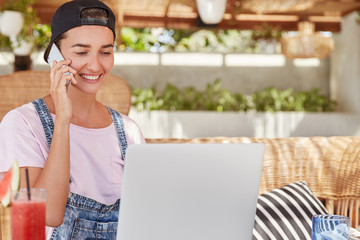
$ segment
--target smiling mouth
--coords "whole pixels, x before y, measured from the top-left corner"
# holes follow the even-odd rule
[[[90,80],[95,80],[99,78],[101,76],[99,75],[94,76],[90,75],[80,75],[84,78]]]
[[[98,81],[101,75],[79,75],[87,81],[90,82],[94,82]]]

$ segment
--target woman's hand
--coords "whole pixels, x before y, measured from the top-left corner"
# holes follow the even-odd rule
[[[55,112],[58,117],[70,120],[72,115],[72,105],[70,99],[67,94],[66,84],[68,80],[73,84],[77,84],[76,80],[73,76],[76,74],[76,70],[70,67],[71,60],[64,60],[57,62],[54,59],[53,66],[50,71],[50,77],[51,81],[50,86],[50,94],[55,108]],[[63,75],[68,72],[73,73],[70,75]]]

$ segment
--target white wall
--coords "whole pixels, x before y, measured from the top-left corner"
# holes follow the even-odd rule
[[[335,45],[335,49],[331,56],[330,66],[330,88],[331,96],[338,101],[338,111],[349,112],[355,112],[360,114],[360,36],[360,24],[356,22],[357,14],[356,12],[343,18],[342,26],[342,30],[340,33],[334,34]]]
[[[121,76],[134,88],[148,88],[156,84],[161,90],[167,83],[171,83],[179,87],[187,87],[192,86],[200,90],[204,89],[208,83],[213,82],[219,77],[222,81],[222,87],[234,92],[249,94],[259,91],[269,86],[273,86],[280,89],[293,88],[297,91],[304,90],[309,90],[315,88],[320,88],[323,94],[329,94],[329,59],[321,60],[313,59],[289,61],[282,55],[236,54],[227,54],[207,53],[203,54],[195,53],[166,53],[162,54],[126,53],[117,53],[115,56],[115,65],[113,69],[113,73]],[[14,57],[9,53],[2,53],[0,56],[0,74],[12,73],[13,69],[9,62]],[[33,56],[33,69],[38,70],[48,70],[49,68],[42,58],[42,53],[35,53]]]
[[[359,126],[360,124],[360,116],[356,114],[334,113],[312,113],[296,112],[258,113],[254,112],[246,113],[226,112],[222,113],[207,111],[198,111],[194,112],[186,111],[150,111],[138,112],[131,108],[129,116],[137,122],[146,138],[183,138],[224,136],[229,137],[237,137],[241,136],[248,137],[265,137],[269,138],[278,137],[321,136],[360,136]]]
[[[175,53],[154,54],[150,55],[121,53],[118,60],[119,64],[113,72],[124,77],[133,87],[150,87],[155,83],[161,90],[167,82],[173,84],[179,87],[185,87],[192,86],[198,89],[204,89],[209,82],[213,82],[217,78],[222,79],[222,86],[233,92],[237,92],[245,94],[250,94],[269,86],[274,86],[278,88],[283,89],[292,87],[296,90],[308,90],[314,88],[320,88],[324,94],[329,94],[329,60],[327,59],[320,61],[316,59],[291,61],[287,60],[281,55],[234,54],[215,54]],[[132,64],[133,58],[144,59],[141,65],[136,65]]]

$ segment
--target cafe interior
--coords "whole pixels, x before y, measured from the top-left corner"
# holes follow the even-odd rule
[[[253,239],[275,239],[272,229],[284,229],[296,224],[307,231],[306,239],[311,239],[311,216],[291,211],[295,208],[317,213],[313,201],[323,206],[326,214],[349,216],[350,239],[360,239],[360,45],[360,0],[102,0],[113,9],[117,20],[116,30],[119,34],[123,28],[145,29],[206,30],[215,32],[231,30],[244,31],[257,31],[262,26],[279,29],[285,33],[278,41],[282,48],[276,53],[185,53],[135,53],[117,50],[118,61],[107,83],[98,95],[99,100],[123,114],[131,117],[138,123],[144,134],[147,144],[204,144],[261,143],[266,145],[258,198],[272,196],[277,193],[284,193],[288,201],[279,198],[258,208],[256,212]],[[179,110],[137,111],[134,105],[134,87],[149,87],[148,79],[161,86],[165,86],[167,80],[172,81],[182,88],[190,82],[204,89],[206,82],[199,79],[211,77],[208,75],[221,77],[229,89],[256,91],[270,82],[285,90],[288,83],[299,90],[305,90],[314,86],[337,104],[331,112],[285,110],[273,111],[233,111]],[[49,66],[41,59],[44,48],[34,53],[23,54],[2,47],[0,65],[0,122],[7,112],[49,92]],[[53,14],[67,0],[34,0],[31,6],[41,24],[50,24]],[[9,239],[6,212],[11,210],[2,207],[0,213],[0,239]],[[286,194],[288,189],[300,183],[306,186],[301,197],[294,194]],[[0,31],[3,36],[7,34],[2,30],[13,20],[5,20],[5,8],[0,16]],[[272,220],[264,220],[266,213],[275,212],[279,215]],[[286,214],[277,212],[277,203],[285,206]],[[231,59],[246,62],[244,65],[230,64]],[[278,61],[283,62],[281,67],[271,65]],[[126,59],[130,59],[134,55],[134,63],[128,63]],[[221,63],[205,63],[213,59]],[[177,63],[167,64],[167,58]],[[1,7],[7,0],[0,0]],[[249,76],[250,81],[241,80]],[[297,62],[304,64],[297,68]],[[184,66],[177,65],[181,60]],[[147,63],[155,59],[152,65]],[[118,38],[118,46],[122,44]],[[253,65],[246,65],[253,61]]]

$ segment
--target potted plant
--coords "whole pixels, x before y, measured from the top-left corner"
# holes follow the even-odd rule
[[[10,38],[11,43],[11,47],[14,51],[16,55],[29,55],[32,49],[33,45],[32,43],[34,38],[32,32],[34,27],[38,22],[37,16],[35,11],[32,6],[35,0],[6,0],[1,8],[2,14],[0,24],[0,29],[2,34]]]
[[[198,90],[193,87],[181,88],[169,84],[159,92],[155,86],[149,89],[133,89],[132,100],[132,109],[129,114],[139,125],[146,136],[152,138],[161,138],[165,137],[184,138],[211,136],[240,136],[267,137],[282,137],[297,136],[297,134],[321,134],[328,131],[328,126],[337,124],[345,118],[349,118],[354,123],[357,119],[352,116],[335,113],[336,102],[321,93],[319,89],[315,88],[309,91],[296,91],[291,88],[282,90],[274,87],[268,87],[260,91],[245,95],[233,92],[221,87],[219,78],[213,83],[208,84],[205,90]],[[303,128],[309,124],[316,127]],[[326,118],[326,125],[322,122]]]
[[[4,10],[1,17],[2,21],[0,23],[0,27],[1,33],[9,37],[18,35],[21,31],[24,24],[24,18],[22,13],[18,11],[8,10]]]
[[[282,36],[282,33],[279,28],[270,26],[271,25],[265,24],[261,24],[263,25],[257,27],[252,33],[252,37],[251,35],[253,41],[252,46],[254,48],[258,47],[260,53],[272,54],[276,53],[276,48]]]
[[[30,53],[36,48],[44,47],[50,37],[50,27],[48,26],[39,24],[39,20],[35,9],[33,8],[34,0],[5,0],[0,9],[1,16],[0,17],[0,48],[13,50],[15,57],[15,66],[16,64],[17,57],[24,58],[28,61],[26,69],[29,69],[31,64]],[[23,58],[20,62],[24,62]],[[24,68],[19,70],[25,70]]]

